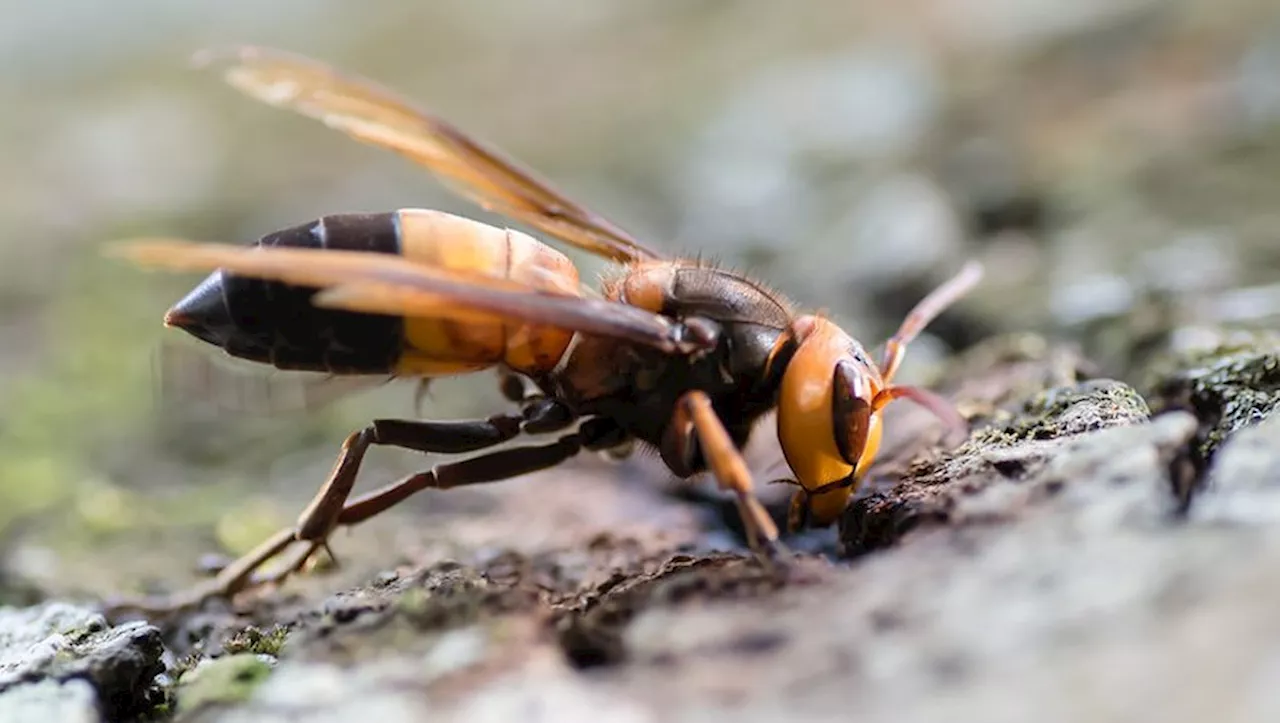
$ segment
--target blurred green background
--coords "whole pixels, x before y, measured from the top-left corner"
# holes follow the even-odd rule
[[[388,153],[354,143],[316,123],[257,104],[187,64],[191,53],[209,45],[252,43],[298,51],[377,79],[538,169],[566,191],[662,248],[711,256],[764,277],[803,304],[828,310],[870,345],[884,338],[915,299],[971,256],[984,260],[989,272],[984,286],[913,348],[906,374],[922,375],[947,352],[990,332],[1036,330],[1078,338],[1116,377],[1134,374],[1133,346],[1148,336],[1195,344],[1223,323],[1268,325],[1280,307],[1280,12],[1272,0],[915,0],[908,2],[491,2],[189,2],[61,0],[10,7],[0,31],[0,153],[0,561],[9,579],[60,592],[102,593],[186,574],[201,550],[240,551],[293,517],[328,469],[340,439],[371,416],[414,414],[412,385],[395,384],[306,414],[226,415],[173,405],[156,392],[156,359],[166,335],[159,317],[198,277],[144,273],[101,255],[105,242],[142,233],[239,242],[328,213],[427,206],[494,220],[446,193],[425,173]],[[498,402],[489,375],[436,387],[426,411],[439,417],[487,413]],[[418,468],[415,455],[378,452],[365,479]],[[600,265],[575,253],[589,278]]]

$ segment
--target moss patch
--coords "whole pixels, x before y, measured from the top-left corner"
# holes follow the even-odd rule
[[[1148,383],[1157,410],[1184,409],[1193,413],[1201,422],[1195,449],[1199,464],[1207,464],[1224,441],[1240,430],[1264,420],[1280,407],[1280,337],[1267,334],[1255,334],[1236,342],[1168,357],[1153,366]]]
[[[287,641],[289,630],[285,625],[275,625],[265,632],[257,627],[249,627],[234,635],[222,645],[227,654],[249,653],[279,657]]]
[[[1145,421],[1151,414],[1145,398],[1129,385],[1109,379],[1098,379],[1041,391],[1026,400],[1008,423],[983,430],[974,438],[973,443],[1006,445],[1028,440],[1042,440],[1074,435],[1108,427]]]
[[[246,652],[231,655],[204,662],[182,676],[176,695],[178,711],[187,712],[208,706],[246,701],[256,688],[268,678],[272,671],[272,666],[258,654]]]

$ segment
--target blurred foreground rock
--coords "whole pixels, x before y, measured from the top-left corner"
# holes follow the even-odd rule
[[[17,723],[44,721],[97,721],[100,714],[109,720],[122,720],[149,711],[155,704],[155,677],[165,670],[161,660],[164,650],[159,629],[138,621],[111,627],[99,612],[58,602],[22,609],[0,607],[0,722]]]

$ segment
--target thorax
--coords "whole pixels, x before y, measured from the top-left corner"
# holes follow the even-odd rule
[[[771,355],[793,315],[787,302],[744,276],[718,268],[689,262],[662,262],[631,267],[621,276],[604,284],[605,297],[681,320],[696,316],[715,322],[721,328],[717,348],[696,357],[677,356],[601,337],[579,335],[552,381],[554,392],[573,406],[579,414],[609,416],[639,441],[657,444],[681,396],[694,388],[707,394],[736,441],[744,443],[754,422],[775,405],[777,383],[765,375]]]

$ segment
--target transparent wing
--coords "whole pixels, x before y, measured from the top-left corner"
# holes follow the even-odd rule
[[[318,61],[282,51],[256,47],[239,47],[206,51],[196,56],[199,64],[219,69],[228,83],[255,99],[311,117],[357,140],[397,152],[427,168],[462,195],[489,210],[527,224],[576,247],[621,262],[662,258],[661,254],[646,247],[615,224],[570,199],[497,150],[473,139],[443,120],[413,106],[392,92],[365,78],[345,74]]]

